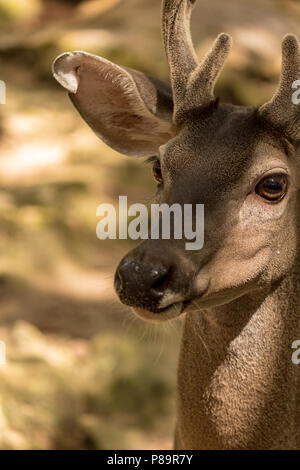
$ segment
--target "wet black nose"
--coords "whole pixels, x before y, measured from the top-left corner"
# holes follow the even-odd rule
[[[119,296],[121,301],[126,304],[131,306],[142,307],[154,311],[159,309],[159,304],[165,292],[168,283],[168,279],[170,271],[170,266],[165,266],[159,262],[149,264],[134,260],[128,259],[121,262],[115,275],[115,289]]]

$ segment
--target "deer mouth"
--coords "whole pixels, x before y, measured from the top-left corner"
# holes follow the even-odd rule
[[[209,279],[205,277],[201,287],[201,292],[199,292],[195,295],[185,299],[183,294],[170,293],[160,302],[161,306],[143,304],[145,305],[131,305],[132,310],[136,315],[144,320],[155,322],[161,322],[174,319],[182,315],[182,314],[201,309],[201,305],[195,304],[195,300],[201,301],[207,292],[210,284]]]
[[[192,301],[187,301],[177,302],[167,306],[163,308],[159,308],[151,310],[148,310],[144,308],[138,307],[132,307],[133,312],[139,317],[145,320],[156,322],[160,322],[168,320],[174,319],[182,315],[186,310],[188,306]]]

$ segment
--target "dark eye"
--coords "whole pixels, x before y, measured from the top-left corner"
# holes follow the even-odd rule
[[[162,174],[160,162],[159,160],[156,160],[153,165],[153,174],[156,181],[160,184],[164,183],[163,182],[163,179]]]
[[[255,192],[260,196],[269,201],[273,202],[277,202],[283,198],[286,195],[288,183],[288,177],[284,174],[276,174],[272,175],[269,175],[260,180],[255,189]]]

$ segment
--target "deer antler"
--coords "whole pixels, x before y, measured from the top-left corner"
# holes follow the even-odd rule
[[[260,116],[271,123],[275,127],[284,132],[289,137],[296,140],[300,138],[300,110],[299,105],[292,103],[293,82],[300,79],[300,47],[299,42],[296,36],[292,34],[287,34],[282,41],[282,69],[280,81],[278,88],[272,99],[264,105],[260,107],[259,112]]]
[[[221,71],[231,46],[231,37],[224,33],[219,35],[214,44],[211,50],[199,65],[191,38],[190,27],[190,20],[191,12],[196,0],[163,0],[163,38],[170,71],[171,84],[173,89],[174,109],[174,121],[179,124],[186,114],[194,109],[205,108],[214,100],[214,96],[213,92],[215,83]]]

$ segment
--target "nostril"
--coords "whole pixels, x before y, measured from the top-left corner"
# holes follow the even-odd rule
[[[119,274],[118,271],[116,271],[114,281],[114,287],[117,293],[120,291],[121,287],[121,279]]]
[[[165,270],[158,272],[157,270],[156,273],[156,278],[152,284],[150,288],[158,293],[162,293],[162,291],[164,291],[169,281],[169,279],[170,269],[163,269]]]

